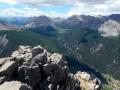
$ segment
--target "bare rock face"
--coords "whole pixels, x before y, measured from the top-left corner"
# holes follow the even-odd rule
[[[87,83],[88,87],[91,87],[87,90],[99,90],[100,88],[100,82],[98,82],[98,79],[93,79],[90,74],[84,72],[78,73],[74,75],[69,73],[69,69],[67,65],[67,63],[64,59],[63,55],[56,53],[50,54],[52,53],[47,52],[43,47],[39,46],[33,47],[33,48],[29,46],[19,46],[19,49],[13,52],[11,56],[6,58],[1,58],[0,61],[0,90],[40,90],[80,90],[85,87],[81,82],[83,81]]]
[[[74,78],[75,78],[81,82],[80,85],[81,89],[86,90],[99,90],[101,86],[100,85],[101,83],[99,79],[95,77],[94,77],[88,73],[86,72],[79,72],[81,71],[77,72],[74,76]]]
[[[7,37],[6,33],[5,35],[1,35],[0,38],[0,53],[1,55],[3,51],[7,45],[9,41],[7,38]]]
[[[100,27],[98,30],[101,34],[101,36],[106,37],[115,36],[119,36],[120,32],[120,23],[111,19],[107,21],[102,25]]]
[[[13,81],[9,82],[5,82],[0,86],[0,90],[32,90],[31,87],[25,84],[21,84],[23,83],[16,81]]]

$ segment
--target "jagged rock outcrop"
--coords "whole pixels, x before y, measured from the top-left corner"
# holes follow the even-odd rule
[[[88,73],[86,72],[82,72],[80,71],[76,73],[74,78],[75,78],[80,81],[80,86],[82,90],[99,90],[101,86],[100,87],[100,83],[101,83],[99,79],[91,77],[92,76]]]
[[[54,24],[52,19],[49,17],[42,15],[43,16],[35,17],[31,20],[33,21],[31,22],[26,25],[26,27],[30,28],[31,26],[33,28],[43,26],[55,26],[52,24]]]
[[[99,79],[92,77],[89,73],[85,72],[78,72],[76,75],[70,74],[69,69],[67,65],[67,63],[64,59],[64,57],[60,54],[56,53],[50,54],[52,53],[47,52],[47,50],[40,46],[37,46],[33,48],[29,46],[19,46],[19,49],[13,52],[11,56],[6,58],[1,58],[0,61],[0,90],[41,90],[83,90],[81,89],[90,90],[100,90],[100,84],[101,84]]]
[[[7,39],[7,35],[5,34],[6,35],[1,35],[0,38],[0,54],[1,54],[8,43],[10,41]]]

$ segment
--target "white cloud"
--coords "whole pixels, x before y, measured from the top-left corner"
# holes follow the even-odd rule
[[[78,2],[74,4],[70,11],[68,12],[68,16],[70,16],[74,14],[78,14],[78,15],[82,14],[93,15],[103,15],[116,14],[114,13],[120,14],[120,7],[119,9],[120,5],[120,0],[101,0],[101,3],[100,0],[86,0],[82,1],[84,0],[79,0]],[[95,2],[92,2],[93,1]]]
[[[5,10],[0,10],[1,14],[0,12],[0,16],[4,16],[2,17],[9,16],[13,16],[11,17],[18,16],[27,16],[25,17],[33,16],[38,16],[42,14],[43,12],[40,11],[35,8],[30,8],[26,7],[23,9],[9,8],[3,9]]]
[[[50,11],[47,13],[46,13],[43,11],[38,10],[34,8],[27,8],[29,9],[25,8],[20,10],[21,9],[9,9],[3,10],[2,14],[3,13],[7,13],[12,15],[15,14],[13,15],[18,15],[18,14],[26,16],[31,16],[29,15],[34,16],[34,15],[36,16],[44,14],[50,16],[63,16],[61,17],[66,16],[70,16],[74,14],[78,14],[78,15],[82,14],[93,15],[107,15],[115,13],[120,13],[120,0],[0,0],[0,2],[2,2],[10,4],[11,5],[16,4],[20,3],[18,4],[33,5],[34,7],[39,6],[57,6],[55,7],[60,6],[62,6],[67,4],[71,5],[71,8],[69,12],[68,10],[68,15],[64,15],[64,13],[57,13],[54,11]]]
[[[42,6],[50,6],[54,5],[55,6],[59,6],[67,4],[73,0],[0,0],[0,2],[2,2],[10,4],[15,4],[19,3],[24,4],[33,5],[37,6],[35,5],[39,6],[37,5]]]
[[[0,0],[0,2],[3,2],[11,4],[14,3],[12,4],[19,3],[26,4],[35,5],[39,5],[46,6],[57,5],[57,6],[61,5],[70,4],[75,4],[73,3],[78,2],[90,4],[96,4],[103,3],[107,0]]]
[[[11,8],[7,8],[3,10],[0,10],[1,14],[0,12],[0,16],[5,17],[9,17],[7,16],[13,17],[20,16],[31,17],[36,16],[45,15],[51,17],[64,17],[63,14],[57,13],[53,11],[51,11],[48,13],[46,13],[37,9],[38,8],[32,8],[26,7],[22,9]]]
[[[21,3],[34,5],[45,6],[50,6],[54,5],[55,6],[59,6],[63,5],[68,4],[70,0],[15,0],[20,3]]]
[[[0,0],[0,2],[5,3],[7,3],[11,5],[17,4],[17,1],[15,0]]]
[[[107,0],[105,3],[96,5],[94,6],[94,10],[95,10],[99,13],[97,14],[102,14],[107,15],[116,13],[120,14],[120,7],[119,9],[120,5],[120,0]]]

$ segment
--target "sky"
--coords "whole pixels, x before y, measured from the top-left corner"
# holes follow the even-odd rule
[[[120,0],[0,0],[0,16],[3,17],[14,17],[19,16],[26,17],[30,17],[44,15],[51,17],[68,17],[74,15],[83,15],[81,14],[88,15],[95,15],[93,16],[102,15],[119,14],[120,14]]]

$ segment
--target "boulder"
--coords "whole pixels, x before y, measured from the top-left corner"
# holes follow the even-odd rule
[[[11,76],[17,67],[17,63],[18,62],[14,61],[7,60],[0,68],[0,76],[5,76],[3,75],[7,76]]]
[[[55,53],[53,54],[48,58],[50,63],[51,62],[54,64],[60,64],[58,63],[63,62],[63,58],[64,59],[62,55]]]
[[[31,47],[29,46],[21,46],[23,45],[19,46],[18,53],[19,51],[19,54],[31,53]]]
[[[18,59],[16,60],[20,59],[29,60],[33,57],[33,54],[30,46],[19,46],[19,49],[18,50],[13,52],[11,56],[12,57]]]
[[[40,53],[44,53],[42,52],[46,51],[44,48],[39,45],[37,46],[32,49],[32,53],[36,54],[35,55]]]
[[[0,61],[0,67],[6,62],[7,58],[1,58]]]
[[[4,77],[0,77],[0,84],[1,84],[7,79],[6,76],[2,76]]]
[[[74,75],[74,79],[75,77],[80,83],[80,87],[85,89],[86,90],[101,90],[100,87],[101,89],[101,84],[99,79],[97,79],[94,75],[93,77],[90,73],[84,72],[78,71],[80,72],[78,72]]]
[[[22,84],[21,82],[15,81],[11,81],[9,82],[5,82],[1,85],[0,86],[0,90],[32,90],[32,88],[26,84]]]
[[[37,64],[42,65],[47,63],[47,54],[46,53],[42,53],[37,55],[31,60]]]
[[[18,79],[23,82],[28,84],[33,87],[35,86],[40,82],[41,78],[41,72],[42,74],[41,70],[37,64],[33,63],[25,62],[26,63],[22,63],[24,64],[18,68]]]

